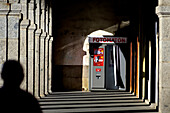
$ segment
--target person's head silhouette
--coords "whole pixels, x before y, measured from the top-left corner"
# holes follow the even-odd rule
[[[21,65],[18,61],[13,60],[9,60],[5,62],[2,69],[1,76],[4,82],[4,84],[2,88],[0,88],[0,104],[1,112],[4,113],[10,113],[14,112],[21,113],[42,113],[41,109],[40,108],[39,104],[35,97],[31,94],[25,91],[20,88],[20,85],[23,80],[24,76],[23,69]]]
[[[23,70],[22,66],[21,65],[18,61],[13,60],[9,60],[5,62],[3,66],[1,76],[4,81],[4,87],[6,87],[19,88],[22,81],[24,77]]]

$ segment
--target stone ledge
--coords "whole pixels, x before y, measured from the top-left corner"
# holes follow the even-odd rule
[[[20,13],[22,9],[21,6],[21,4],[11,4],[11,8],[9,14],[10,15],[15,15],[20,16]]]
[[[36,24],[31,24],[28,28],[28,30],[36,30],[37,27]]]
[[[157,6],[156,9],[156,13],[159,17],[164,16],[170,16],[170,6]]]
[[[18,0],[9,0],[9,3],[18,3]]]
[[[11,4],[11,10],[21,11],[22,7],[21,9],[21,4]]]
[[[23,21],[22,19],[20,26],[23,28],[27,28],[30,24],[30,20],[28,19],[24,19]]]
[[[48,34],[45,40],[48,41],[49,41],[50,37]]]
[[[20,3],[23,4],[27,4],[27,0],[20,0]]]
[[[32,1],[30,1],[29,6],[28,10],[29,9],[30,10],[34,10],[34,2]]]
[[[168,87],[162,86],[160,86],[159,89],[161,88],[163,90],[168,90],[169,92],[170,88],[170,87],[166,86]]]
[[[35,31],[35,35],[40,36],[38,35],[42,34],[42,29],[38,29]]]
[[[7,15],[9,13],[10,9],[10,5],[6,3],[0,3],[0,15]]]
[[[0,3],[0,10],[9,9],[10,7],[10,5],[6,3]]]
[[[53,42],[53,37],[51,35],[49,40],[51,41],[49,42]]]
[[[44,31],[41,36],[41,39],[45,39],[45,38],[47,35],[46,31],[45,33]]]

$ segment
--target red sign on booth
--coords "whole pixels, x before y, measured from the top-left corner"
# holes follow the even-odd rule
[[[102,48],[97,48],[99,49],[94,49],[94,55],[93,62],[93,66],[103,66],[104,64],[104,49]]]
[[[101,69],[100,68],[96,68],[96,72],[101,72]]]

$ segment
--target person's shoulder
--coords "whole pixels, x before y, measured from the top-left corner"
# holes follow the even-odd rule
[[[3,89],[1,87],[0,89],[0,99],[2,97],[3,93]]]
[[[23,96],[27,98],[31,98],[35,99],[35,97],[29,92],[25,91],[21,89],[19,92],[20,96]]]
[[[2,92],[2,88],[0,88],[0,94]]]
[[[29,92],[27,92],[23,90],[21,90],[21,94],[22,96],[25,100],[26,101],[29,103],[32,103],[32,105],[35,104],[33,105],[38,104],[38,100],[34,97],[36,96],[34,96]]]
[[[7,93],[6,89],[2,87],[0,89],[0,93],[1,97],[2,95],[6,95]]]
[[[34,113],[34,112],[37,113],[42,113],[38,100],[30,93],[28,92],[23,92],[27,94],[25,94],[26,96],[26,100],[29,105],[29,107],[30,111]]]

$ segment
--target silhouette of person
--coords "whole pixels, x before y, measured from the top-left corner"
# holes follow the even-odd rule
[[[4,82],[3,86],[0,89],[0,113],[42,113],[42,112],[38,103],[38,102],[34,96],[29,93],[25,92],[24,90],[20,89],[20,84],[22,83],[24,76],[23,72],[23,68],[22,67],[18,61],[10,60],[5,62],[2,69],[1,76]]]

